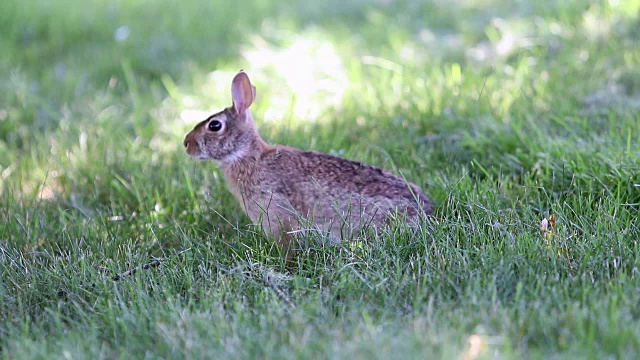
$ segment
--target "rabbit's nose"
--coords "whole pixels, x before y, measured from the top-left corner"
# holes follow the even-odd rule
[[[183,142],[184,147],[187,148],[188,146],[188,139],[186,136]]]

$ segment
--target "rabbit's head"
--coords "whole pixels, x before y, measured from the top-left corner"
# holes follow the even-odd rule
[[[187,153],[192,157],[203,160],[214,160],[224,164],[231,163],[248,155],[253,151],[261,140],[256,129],[252,118],[249,109],[256,95],[255,87],[251,83],[245,72],[241,71],[233,78],[231,90],[233,102],[232,106],[211,116],[194,127],[192,131],[187,134],[184,140],[184,145]]]

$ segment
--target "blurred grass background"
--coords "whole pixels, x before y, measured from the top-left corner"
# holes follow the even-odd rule
[[[640,0],[501,1],[497,0],[415,1],[240,1],[4,1],[0,3],[0,266],[0,350],[6,358],[57,357],[385,357],[393,355],[446,357],[595,356],[632,357],[638,353],[638,209],[640,202],[640,120]],[[356,248],[310,250],[299,259],[296,272],[286,272],[270,242],[252,227],[228,193],[215,164],[191,161],[182,150],[182,136],[207,114],[230,104],[230,79],[240,68],[247,71],[259,90],[253,116],[267,141],[327,152],[389,168],[422,186],[438,204],[436,223],[417,240],[396,232]],[[115,283],[110,276],[152,261],[153,257],[167,258],[160,267]],[[559,225],[551,238],[540,236],[539,222],[554,213]],[[292,309],[272,287],[274,283],[296,307]]]

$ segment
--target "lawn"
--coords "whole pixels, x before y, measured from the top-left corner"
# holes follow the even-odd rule
[[[370,1],[251,1],[5,0],[0,3],[0,355],[6,359],[37,358],[363,358],[477,359],[481,358],[640,358],[640,0],[544,0]],[[250,222],[228,191],[216,164],[189,159],[182,145],[183,137],[197,122],[231,103],[230,80],[240,68],[248,72],[259,93],[252,114],[267,141],[326,152],[388,168],[421,186],[436,202],[435,217],[414,234],[401,226],[334,248],[310,241],[289,267],[272,241]]]

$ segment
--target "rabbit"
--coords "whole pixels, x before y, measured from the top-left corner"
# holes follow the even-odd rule
[[[429,216],[433,214],[433,203],[419,187],[383,169],[319,152],[302,150],[286,146],[268,144],[261,138],[249,110],[256,97],[256,89],[245,72],[241,70],[233,79],[231,84],[232,106],[210,116],[195,126],[186,136],[183,143],[187,154],[195,159],[215,161],[223,172],[228,187],[253,222],[261,225],[264,232],[276,238],[289,257],[293,239],[297,235],[319,230],[330,243],[339,243],[343,240],[349,240],[367,225],[376,228],[387,226],[398,214],[410,224],[417,225],[421,215]]]

